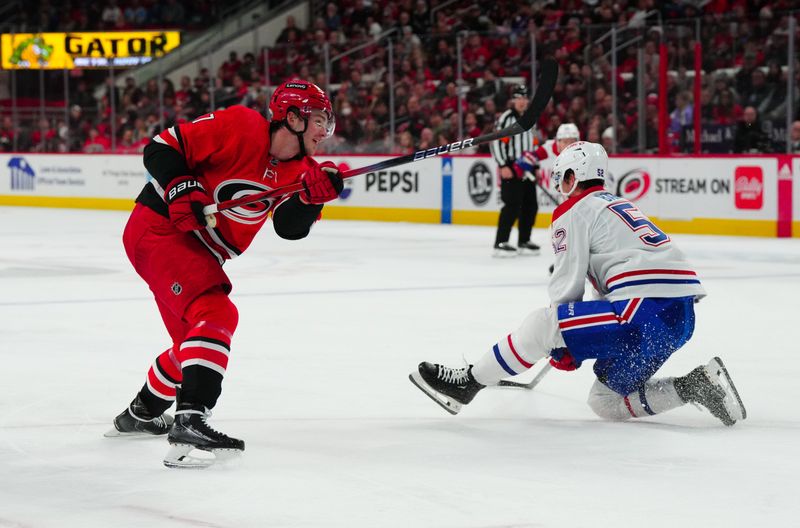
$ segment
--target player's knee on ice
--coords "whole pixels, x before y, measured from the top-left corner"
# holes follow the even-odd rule
[[[627,409],[624,402],[624,397],[611,389],[596,379],[589,392],[588,403],[597,416],[604,419],[614,421],[622,421],[630,419],[632,415]]]
[[[589,395],[588,404],[599,417],[609,420],[618,421],[626,420],[632,417],[641,418],[655,415],[682,406],[685,402],[678,394],[675,388],[674,378],[666,377],[664,378],[652,378],[628,395],[621,394],[613,390],[597,379],[593,385]]]

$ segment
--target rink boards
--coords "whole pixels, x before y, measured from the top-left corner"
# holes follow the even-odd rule
[[[800,175],[800,156],[718,156],[672,157],[628,156],[611,158],[609,167],[611,191],[634,202],[663,228],[669,231],[686,233],[800,237],[800,186],[793,186],[793,175]],[[325,209],[324,218],[485,225],[495,225],[500,206],[495,163],[489,156],[457,156],[453,157],[433,157],[399,167],[365,174],[348,180],[342,198]],[[128,209],[148,177],[139,155],[24,154],[0,154],[0,205],[9,205],[106,209]],[[361,167],[385,160],[383,156],[343,155],[319,157],[333,161],[343,169]],[[544,193],[556,194],[547,180],[540,181],[538,227],[547,227],[554,204]]]

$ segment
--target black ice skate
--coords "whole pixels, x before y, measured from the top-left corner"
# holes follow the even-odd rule
[[[502,242],[495,245],[494,248],[493,256],[501,258],[508,257],[515,257],[519,254],[517,249],[513,246],[506,242]]]
[[[158,416],[153,416],[145,406],[137,393],[136,397],[127,408],[113,420],[114,427],[103,435],[107,437],[130,436],[163,435],[168,432],[173,422],[172,416],[165,414]]]
[[[706,408],[726,426],[731,426],[738,421],[746,418],[746,410],[732,380],[720,358],[715,356],[706,366],[699,366],[686,375],[675,379],[674,386],[679,396],[685,401],[700,405]]]
[[[540,246],[532,242],[528,241],[519,244],[519,254],[525,256],[535,256],[540,254]]]
[[[468,404],[484,386],[476,381],[471,372],[472,366],[460,368],[451,368],[436,364],[424,362],[419,364],[418,371],[410,373],[409,380],[415,385],[448,412],[454,415],[458,413],[464,405]]]
[[[239,456],[245,447],[243,440],[232,438],[211,428],[206,421],[211,414],[210,410],[198,405],[181,404],[176,412],[175,420],[169,431],[168,438],[171,448],[164,460],[164,465],[171,468],[205,468],[217,462],[230,459]],[[195,450],[205,451],[214,456],[199,457],[199,453],[190,453]]]

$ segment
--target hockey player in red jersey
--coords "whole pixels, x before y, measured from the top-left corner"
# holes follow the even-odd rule
[[[238,105],[208,114],[190,123],[174,126],[155,137],[144,150],[144,165],[153,178],[142,190],[124,232],[123,241],[128,258],[152,291],[160,313],[173,343],[157,357],[147,374],[146,382],[127,409],[114,419],[114,428],[106,436],[138,434],[167,435],[172,448],[163,462],[170,467],[203,466],[212,462],[188,455],[194,447],[222,456],[243,451],[245,442],[213,430],[206,421],[219,396],[239,315],[229,296],[232,286],[221,264],[243,253],[271,214],[274,231],[282,238],[293,240],[307,237],[313,223],[320,217],[323,204],[337,198],[344,186],[340,172],[330,161],[319,164],[312,159],[320,142],[331,136],[335,122],[328,96],[314,84],[293,79],[278,87],[270,102],[271,120],[266,119],[257,112]],[[202,211],[208,205],[296,183],[304,184],[301,193],[219,212],[215,226],[208,226]],[[175,419],[165,413],[177,396]]]

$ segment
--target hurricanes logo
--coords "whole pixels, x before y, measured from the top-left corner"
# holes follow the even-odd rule
[[[651,185],[651,178],[649,174],[645,169],[637,168],[624,173],[619,179],[616,186],[616,194],[631,201],[635,201],[643,197],[648,191]]]
[[[214,194],[214,198],[217,203],[224,201],[236,199],[262,192],[271,190],[273,188],[248,180],[228,180],[215,189]],[[279,197],[275,197],[264,201],[237,207],[228,210],[220,211],[221,214],[239,223],[246,224],[257,224],[264,221],[272,206]]]

